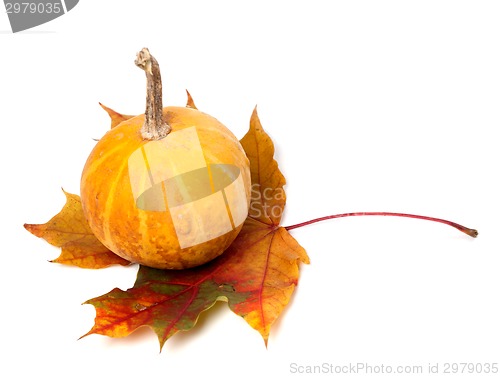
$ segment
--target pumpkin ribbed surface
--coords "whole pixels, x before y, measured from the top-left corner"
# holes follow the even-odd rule
[[[84,213],[96,237],[107,247],[118,255],[130,261],[160,269],[179,269],[192,267],[208,262],[222,253],[237,236],[247,215],[251,193],[249,162],[238,140],[227,128],[214,118],[195,109],[180,107],[165,107],[163,111],[163,117],[173,130],[161,140],[145,141],[140,131],[144,121],[144,114],[124,121],[106,133],[91,152],[83,171],[81,181],[81,196]]]

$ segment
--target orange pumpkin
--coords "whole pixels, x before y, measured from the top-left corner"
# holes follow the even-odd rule
[[[175,107],[161,107],[161,80],[156,60],[144,48],[138,55],[137,64],[146,71],[148,82],[148,97],[146,113],[123,121],[106,133],[92,151],[83,170],[81,182],[81,197],[83,209],[90,226],[97,238],[113,252],[129,261],[156,268],[167,269],[189,268],[203,264],[222,254],[237,236],[248,213],[251,186],[249,162],[243,149],[236,137],[223,125],[214,118],[193,108]]]

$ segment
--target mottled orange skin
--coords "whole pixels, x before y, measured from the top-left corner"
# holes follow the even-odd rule
[[[85,216],[94,234],[105,246],[118,255],[130,261],[155,268],[166,269],[180,269],[194,267],[205,263],[222,254],[238,235],[242,225],[219,237],[197,245],[181,249],[178,241],[173,223],[169,212],[144,211],[137,208],[132,192],[128,169],[128,160],[131,154],[148,141],[142,138],[140,131],[144,121],[144,115],[140,115],[124,121],[106,133],[97,144],[89,156],[83,171],[81,181],[81,200]],[[172,132],[189,127],[196,126],[206,162],[210,164],[232,164],[239,167],[243,178],[246,194],[247,205],[249,204],[251,183],[249,161],[237,138],[224,126],[214,118],[195,109],[180,107],[167,107],[162,110],[164,118],[172,128]]]

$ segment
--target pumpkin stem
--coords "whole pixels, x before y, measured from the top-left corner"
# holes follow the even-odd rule
[[[146,72],[147,84],[147,94],[145,116],[145,121],[141,131],[142,137],[147,140],[159,140],[168,135],[171,131],[171,127],[163,119],[162,88],[160,69],[159,65],[156,59],[152,56],[147,48],[143,48],[137,55],[135,62],[135,64]]]

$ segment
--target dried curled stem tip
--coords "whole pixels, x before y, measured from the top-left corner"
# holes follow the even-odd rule
[[[160,70],[159,65],[155,58],[152,56],[147,48],[143,48],[137,55],[135,62],[135,64],[146,72],[147,84],[147,94],[145,116],[145,121],[141,131],[142,137],[147,140],[159,140],[165,137],[171,132],[171,128],[163,119],[162,86]]]
[[[153,74],[151,68],[152,64],[151,60],[154,59],[147,48],[144,48],[136,54],[136,57],[135,64],[142,69],[147,73],[151,75]]]

